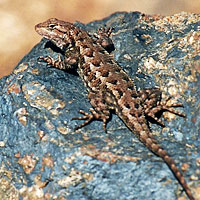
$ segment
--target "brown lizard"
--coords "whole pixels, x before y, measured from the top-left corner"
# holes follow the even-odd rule
[[[87,113],[82,110],[79,111],[84,116],[74,118],[72,119],[84,120],[86,121],[76,128],[81,128],[93,120],[99,120],[103,121],[103,127],[106,131],[106,124],[110,117],[111,112],[115,112],[126,125],[139,139],[145,146],[155,154],[164,160],[182,186],[190,200],[195,200],[182,174],[176,166],[174,161],[162,147],[155,140],[148,126],[148,118],[152,118],[162,125],[164,125],[162,121],[155,116],[160,111],[168,111],[177,115],[184,116],[184,114],[179,112],[174,109],[176,107],[182,106],[182,104],[169,104],[170,97],[165,101],[161,101],[161,91],[158,89],[154,89],[136,90],[134,83],[127,74],[111,56],[105,48],[112,44],[112,42],[108,37],[112,31],[109,29],[107,30],[103,29],[99,30],[99,39],[94,39],[85,31],[75,26],[71,23],[52,18],[35,26],[35,30],[42,36],[48,39],[64,52],[64,60],[62,61],[60,57],[57,61],[50,57],[39,57],[44,61],[53,66],[60,69],[69,69],[76,66],[79,74],[88,90],[88,97],[93,108],[89,108],[91,113]]]

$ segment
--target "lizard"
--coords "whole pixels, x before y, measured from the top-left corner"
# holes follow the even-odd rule
[[[156,141],[148,125],[149,119],[150,118],[154,120],[159,124],[164,126],[164,123],[157,117],[156,113],[167,111],[183,117],[185,117],[184,113],[179,112],[174,108],[179,107],[183,107],[183,105],[179,103],[170,103],[171,96],[165,100],[162,100],[162,94],[161,90],[157,88],[137,90],[133,81],[117,62],[113,59],[106,48],[112,46],[112,41],[109,37],[112,31],[111,29],[98,29],[99,36],[96,40],[87,32],[69,22],[62,21],[55,18],[51,18],[46,21],[38,24],[35,27],[36,32],[50,41],[60,49],[64,57],[63,61],[60,56],[56,59],[49,56],[39,58],[48,64],[59,69],[66,70],[74,69],[75,68],[87,88],[89,101],[92,106],[89,113],[82,110],[78,111],[84,116],[78,117],[74,117],[73,120],[86,120],[81,124],[75,128],[78,129],[83,127],[94,120],[99,120],[103,122],[103,128],[106,132],[106,125],[110,118],[112,113],[115,113],[148,149],[163,160],[168,166],[186,193],[190,200],[195,200],[190,189],[187,184],[182,174],[169,154]]]

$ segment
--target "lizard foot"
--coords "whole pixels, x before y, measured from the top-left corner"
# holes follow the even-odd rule
[[[92,113],[88,113],[82,110],[79,111],[80,114],[84,114],[83,115],[82,117],[75,117],[71,119],[74,120],[85,120],[85,122],[84,122],[80,125],[76,127],[75,126],[75,130],[79,130],[78,129],[83,127],[90,123],[91,121],[96,120],[102,120],[103,122],[103,127],[106,132],[106,124],[109,117],[106,116],[101,114],[97,113],[94,109],[90,108],[90,112]]]
[[[170,101],[172,97],[167,98],[165,101],[158,101],[156,107],[151,108],[151,109],[150,111],[149,109],[148,116],[152,118],[158,123],[162,126],[165,126],[162,120],[158,119],[155,115],[160,111],[167,111],[174,114],[182,117],[186,117],[186,115],[184,113],[180,112],[175,109],[177,107],[183,107],[183,105],[179,103],[170,103]]]
[[[61,59],[61,58],[59,55],[57,60],[56,60],[53,58],[49,56],[44,57],[42,56],[41,56],[37,59],[44,61],[48,64],[56,68],[61,69],[65,69],[65,65]]]
[[[111,34],[113,30],[113,28],[108,28],[102,27],[104,28],[100,28],[97,30],[97,34],[94,34],[95,37],[98,38],[97,43],[101,45],[106,51],[110,53],[111,52],[114,50],[114,45],[110,37]]]

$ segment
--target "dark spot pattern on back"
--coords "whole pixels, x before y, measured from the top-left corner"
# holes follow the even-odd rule
[[[109,71],[101,71],[102,78],[103,77],[108,77],[109,75]]]
[[[110,82],[109,83],[116,85],[118,81],[119,80],[113,79],[108,81]]]
[[[124,96],[123,95],[123,91],[119,88],[116,89],[119,94],[120,97]]]

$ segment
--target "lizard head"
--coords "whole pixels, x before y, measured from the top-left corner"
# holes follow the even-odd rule
[[[62,49],[70,44],[74,43],[73,42],[73,37],[71,37],[72,33],[71,33],[74,27],[71,23],[56,19],[57,18],[51,18],[46,21],[38,24],[35,27],[36,32],[45,38],[51,41],[52,42],[58,47]]]

